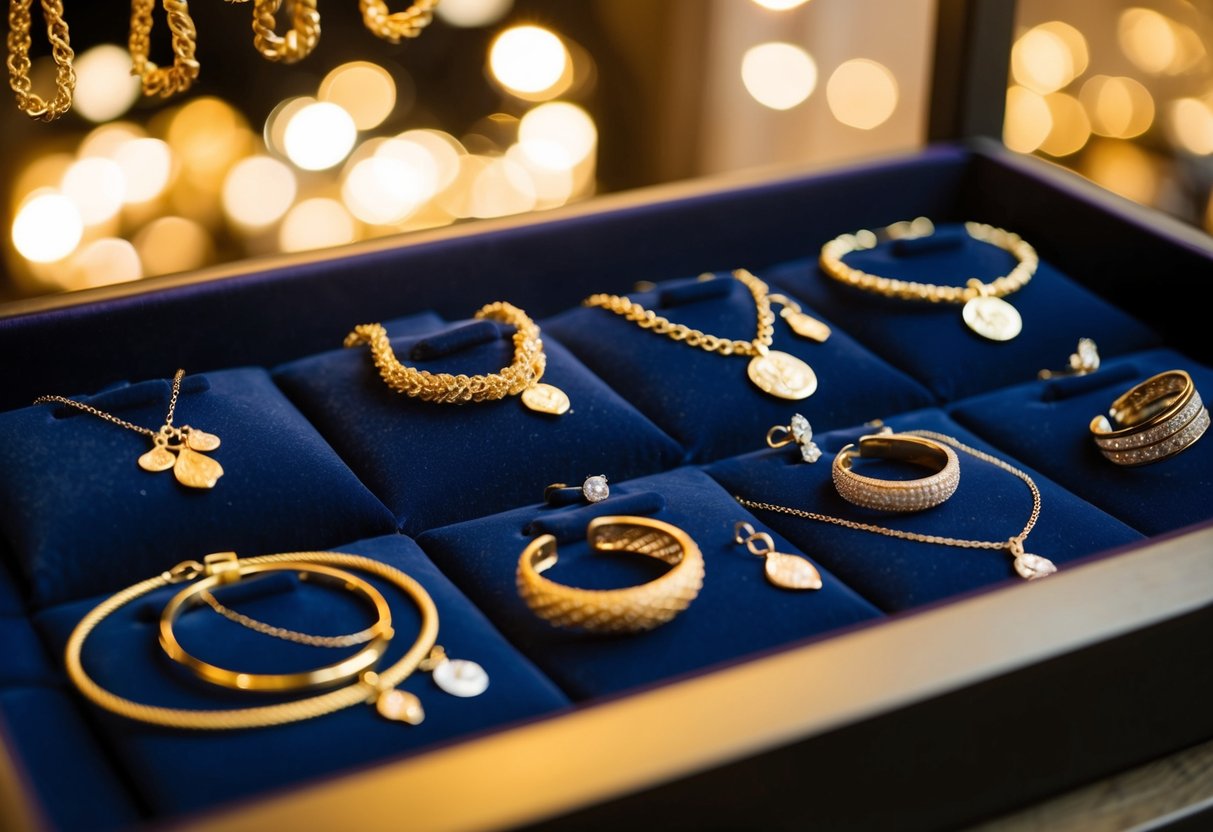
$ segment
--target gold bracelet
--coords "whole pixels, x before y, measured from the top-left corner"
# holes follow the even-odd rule
[[[927,437],[893,433],[879,433],[860,438],[858,445],[848,444],[837,453],[832,464],[832,477],[838,494],[852,504],[873,509],[901,512],[921,511],[940,504],[953,495],[959,483],[960,473],[958,457],[951,447]],[[933,473],[926,477],[908,480],[894,480],[878,479],[856,473],[853,468],[854,457],[898,460],[929,468]]]
[[[349,680],[378,664],[393,636],[390,609],[382,594],[366,581],[345,570],[300,561],[260,564],[241,563],[232,552],[208,561],[209,574],[178,592],[162,610],[159,627],[161,647],[170,659],[190,669],[196,676],[214,684],[239,690],[282,691],[327,687]],[[215,586],[233,584],[246,576],[275,571],[290,571],[319,576],[367,599],[377,612],[377,620],[371,629],[372,637],[357,653],[332,664],[297,673],[265,674],[229,670],[198,659],[181,645],[174,632],[174,622],[183,611],[203,602],[201,596]]]
[[[254,0],[253,17],[254,45],[259,54],[268,60],[288,64],[299,62],[310,54],[319,42],[320,34],[320,17],[316,7],[316,0],[294,0],[291,9],[291,27],[283,37],[275,32],[275,18],[282,4],[282,0]]]
[[[1122,466],[1139,466],[1169,458],[1188,448],[1204,435],[1210,424],[1210,416],[1189,374],[1182,370],[1171,370],[1156,375],[1136,385],[1116,399],[1110,407],[1107,416],[1101,414],[1091,420],[1089,430],[1100,451],[1109,461]]]
[[[251,557],[234,561],[240,567],[289,562],[317,563],[360,570],[385,579],[407,594],[421,613],[421,629],[411,648],[396,662],[381,672],[364,671],[356,681],[334,690],[283,703],[225,710],[201,710],[161,707],[136,702],[117,695],[101,687],[83,670],[81,654],[88,635],[109,615],[134,600],[158,588],[215,574],[215,570],[230,568],[230,553],[208,556],[203,563],[188,561],[119,592],[94,607],[75,627],[65,647],[65,664],[70,679],[85,697],[98,706],[126,718],[172,728],[202,730],[232,730],[285,724],[324,715],[360,703],[374,704],[383,717],[416,724],[425,716],[416,697],[396,687],[420,667],[424,670],[448,661],[435,644],[438,631],[438,614],[432,599],[418,581],[401,571],[367,557],[343,553],[310,551]]]
[[[434,9],[438,6],[439,0],[416,0],[405,10],[395,13],[390,13],[385,0],[360,0],[360,8],[365,26],[375,35],[393,44],[397,44],[404,39],[417,37],[432,21]]]
[[[963,226],[972,239],[991,244],[1012,254],[1018,262],[1009,273],[986,283],[975,278],[968,280],[965,286],[939,285],[881,277],[852,267],[843,262],[843,257],[852,252],[872,249],[883,239],[910,239],[928,236],[934,233],[934,225],[924,216],[909,222],[897,222],[877,231],[865,230],[839,236],[823,245],[819,260],[822,270],[830,277],[856,289],[894,299],[964,304],[962,313],[965,323],[976,333],[991,340],[1004,341],[1014,338],[1022,330],[1022,320],[1018,312],[1002,298],[1022,288],[1030,281],[1038,267],[1039,259],[1035,249],[1017,234],[984,223],[966,222]]]
[[[152,16],[155,0],[132,0],[128,46],[132,59],[132,72],[140,78],[144,95],[166,97],[188,90],[199,74],[200,66],[195,58],[196,44],[196,30],[188,9],[187,0],[162,0],[170,31],[174,62],[171,67],[163,68],[149,60],[150,38],[153,23]]]
[[[522,402],[531,410],[559,415],[569,410],[568,396],[553,385],[539,383],[546,369],[546,360],[539,328],[524,311],[506,302],[494,302],[486,305],[475,313],[475,318],[495,320],[516,327],[513,337],[514,352],[511,364],[496,373],[469,376],[423,371],[401,364],[395,354],[385,328],[377,323],[358,325],[344,340],[345,348],[368,344],[380,376],[391,389],[422,401],[451,404],[499,400],[508,395],[521,395]]]
[[[668,622],[689,606],[701,589],[704,576],[704,562],[698,546],[684,531],[668,523],[647,517],[614,515],[595,518],[587,525],[587,541],[593,552],[630,552],[651,557],[671,565],[671,570],[654,580],[639,586],[612,590],[586,590],[553,582],[540,574],[557,563],[556,537],[549,534],[542,535],[527,545],[518,562],[516,580],[518,592],[532,612],[554,626],[600,633],[634,633],[652,629]]]
[[[51,122],[68,112],[72,106],[76,77],[73,65],[74,53],[70,45],[69,33],[61,0],[41,0],[41,7],[56,69],[55,95],[47,101],[32,91],[29,52],[32,43],[31,34],[32,24],[30,12],[32,0],[9,0],[9,32],[7,37],[9,80],[20,110],[35,120]]]

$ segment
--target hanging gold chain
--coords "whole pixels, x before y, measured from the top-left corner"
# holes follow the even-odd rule
[[[439,0],[416,0],[405,10],[395,13],[390,13],[385,0],[360,0],[360,9],[366,27],[375,35],[394,44],[404,39],[417,37],[432,21],[434,9],[438,6]]]
[[[69,398],[56,395],[44,395],[35,399],[32,404],[49,403],[57,403],[67,405],[83,411],[130,430],[152,437],[157,437],[157,431],[139,426],[108,413],[90,405],[75,401]],[[181,383],[185,373],[184,369],[178,369],[173,379],[170,400],[165,419],[165,425],[171,428],[179,395]]]
[[[276,16],[284,0],[254,0],[253,20],[254,46],[261,55],[268,60],[290,64],[298,62],[309,55],[320,41],[320,19],[315,0],[295,0],[291,5],[291,27],[282,37],[275,32]]]
[[[74,53],[70,46],[68,26],[63,16],[62,0],[40,0],[56,71],[56,94],[48,101],[33,93],[30,75],[31,62],[29,58],[32,25],[30,12],[31,0],[10,0],[9,15],[9,30],[7,40],[10,85],[16,95],[18,108],[34,119],[48,123],[65,114],[71,108],[76,81],[73,65]]]
[[[140,78],[144,95],[166,97],[187,90],[199,74],[199,64],[195,58],[196,42],[196,29],[190,16],[186,0],[162,0],[170,31],[174,62],[171,67],[162,68],[149,60],[150,38],[153,23],[152,18],[155,0],[132,0],[129,41],[129,49],[132,59],[132,72]]]
[[[603,308],[653,332],[707,351],[727,356],[732,355],[754,356],[765,353],[773,341],[775,316],[772,312],[768,285],[745,269],[733,270],[733,277],[747,287],[754,299],[757,323],[755,337],[749,341],[725,339],[682,324],[674,323],[624,296],[600,293],[592,295],[583,301],[583,306]]]
[[[1028,474],[1004,461],[962,443],[953,437],[926,430],[911,430],[900,432],[907,435],[914,435],[943,442],[1014,475],[1025,483],[1032,494],[1033,506],[1028,520],[1018,535],[1003,541],[988,541],[957,538],[911,532],[832,516],[735,496],[738,503],[747,508],[770,511],[906,540],[963,548],[992,549],[1022,550],[1023,543],[1037,521],[1041,508],[1041,497],[1038,487]]]
[[[377,626],[372,626],[355,633],[335,636],[318,636],[271,625],[233,610],[219,602],[210,591],[200,592],[200,597],[212,610],[231,621],[261,634],[309,646],[332,648],[343,648],[366,643],[379,634]]]

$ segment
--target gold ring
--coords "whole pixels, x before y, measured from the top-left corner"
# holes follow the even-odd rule
[[[600,502],[608,498],[610,493],[609,484],[605,475],[586,476],[581,486],[572,486],[561,482],[548,485],[544,491],[544,501],[550,505],[569,505],[584,499],[587,503],[595,503]]]
[[[614,515],[595,518],[587,525],[587,540],[593,552],[630,552],[655,558],[673,566],[669,571],[652,581],[638,586],[611,590],[586,590],[553,582],[540,574],[557,563],[556,538],[548,533],[536,538],[523,551],[517,567],[516,581],[519,594],[534,613],[554,626],[600,633],[630,633],[650,630],[670,621],[696,598],[702,586],[704,575],[704,562],[699,547],[684,531],[668,523],[647,517]]]
[[[1061,370],[1055,370],[1043,369],[1038,372],[1038,378],[1042,380],[1077,375],[1086,375],[1099,369],[1101,361],[1096,343],[1091,338],[1081,338],[1078,342],[1076,350],[1069,357],[1069,366]]]
[[[1098,415],[1092,419],[1089,429],[1101,453],[1116,465],[1137,466],[1159,461],[1175,455],[1194,444],[1206,431],[1210,423],[1210,416],[1189,374],[1182,370],[1170,370],[1156,375],[1136,385],[1114,400],[1106,415]]]
[[[821,457],[821,450],[814,441],[811,426],[807,419],[801,414],[794,414],[787,426],[777,425],[770,428],[765,436],[768,447],[777,449],[793,443],[798,445],[802,459],[809,463],[814,463]]]
[[[832,477],[839,495],[853,504],[868,508],[902,512],[918,511],[933,507],[945,501],[955,492],[960,479],[959,461],[954,451],[946,445],[922,437],[893,433],[887,430],[878,434],[861,437],[857,445],[848,444],[835,455],[832,467]],[[898,460],[929,468],[934,472],[929,476],[908,480],[884,480],[857,474],[853,469],[854,457]]]
[[[217,685],[238,690],[277,691],[312,689],[349,681],[376,665],[383,655],[393,635],[390,608],[382,594],[366,581],[347,571],[315,563],[297,562],[250,564],[231,559],[224,561],[215,560],[213,574],[179,591],[162,610],[159,627],[159,640],[164,652],[174,661],[188,668],[200,678]],[[250,575],[274,571],[286,571],[314,574],[364,597],[375,607],[378,618],[369,631],[373,636],[358,652],[332,664],[297,673],[261,674],[231,670],[202,661],[182,647],[173,630],[174,623],[183,611],[201,602],[201,595],[216,586],[233,583]]]

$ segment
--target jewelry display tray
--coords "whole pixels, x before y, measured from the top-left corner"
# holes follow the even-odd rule
[[[9,829],[616,829],[626,824],[677,829],[945,829],[982,821],[1213,738],[1213,438],[1153,465],[1119,468],[1098,456],[1086,424],[1123,391],[1158,371],[1186,369],[1206,396],[1213,388],[1213,341],[1176,308],[1213,278],[1213,244],[1207,236],[1045,163],[980,140],[834,168],[778,170],[603,196],[578,206],[15,304],[0,310],[0,633],[0,824]],[[388,559],[426,584],[440,610],[439,644],[488,668],[490,687],[482,699],[445,698],[422,673],[405,683],[427,706],[422,726],[391,724],[361,706],[287,726],[212,733],[153,728],[95,709],[74,690],[63,670],[62,646],[74,622],[109,594],[187,560],[230,549],[242,557],[305,549],[341,551]],[[1058,573],[1029,583],[1015,576],[1005,552],[930,546],[739,507],[733,495],[845,515],[829,484],[829,459],[876,423],[947,432],[1031,473],[1042,493],[1041,518],[1026,547],[1057,562]],[[651,514],[685,528],[705,554],[705,589],[682,615],[651,633],[600,638],[555,631],[520,607],[512,575],[523,545],[541,530],[553,530],[574,569],[586,520],[604,513]],[[1024,331],[1010,342],[987,342],[964,327],[958,306],[888,300],[831,282],[815,265],[822,244],[838,235],[920,216],[945,227],[971,219],[1017,232],[1038,250],[1041,270],[1008,300],[1023,314]],[[568,392],[573,408],[561,417],[527,411],[517,400],[447,406],[414,401],[385,389],[363,348],[341,348],[354,324],[383,321],[398,348],[436,343],[449,372],[489,373],[510,361],[507,332],[469,321],[480,306],[504,299],[539,323],[549,359],[544,379]],[[642,295],[668,318],[729,338],[753,338],[753,301],[727,274],[745,267],[833,328],[825,344],[797,340],[778,319],[773,348],[794,352],[815,368],[820,386],[803,401],[776,400],[747,383],[744,360],[691,349],[580,302],[593,292]],[[174,370],[187,369],[177,420],[220,435],[224,476],[210,492],[188,494],[167,475],[138,470],[141,438],[99,420],[30,404],[45,393],[91,400],[139,424],[159,425]],[[945,506],[882,524],[965,538],[1005,539],[1019,531],[1031,505],[1022,482],[961,454],[962,484]],[[878,253],[870,272],[940,283],[995,277],[1006,262],[942,234],[940,248]],[[129,696],[163,693],[153,611],[100,644],[96,672],[136,680]],[[766,584],[760,563],[731,539],[737,520],[772,533],[780,551],[806,555],[822,568],[823,589],[796,594]],[[592,506],[544,507],[544,485],[606,474],[612,497]],[[801,412],[825,454],[811,466],[763,437]],[[1038,370],[1062,368],[1081,337],[1097,341],[1103,366],[1088,375],[1039,381]],[[46,439],[37,432],[55,420],[102,439]]]

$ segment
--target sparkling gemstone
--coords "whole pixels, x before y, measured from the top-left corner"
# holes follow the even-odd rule
[[[487,689],[489,682],[488,674],[478,663],[468,660],[454,659],[441,662],[433,670],[433,679],[442,690],[452,695],[460,697],[472,697],[480,695]]]
[[[585,497],[590,503],[599,502],[606,499],[609,495],[609,486],[606,477],[602,475],[590,476],[584,481],[582,490]]]
[[[1057,568],[1050,560],[1033,554],[1026,553],[1015,557],[1014,566],[1018,574],[1025,579],[1031,580],[1047,576],[1056,572]]]
[[[1079,341],[1076,353],[1074,357],[1076,360],[1072,361],[1073,368],[1077,370],[1093,371],[1099,368],[1100,364],[1100,359],[1096,345],[1094,341],[1088,338],[1084,338]]]
[[[795,441],[799,443],[804,443],[808,441],[812,438],[812,432],[810,424],[806,417],[800,414],[796,414],[791,417],[790,423],[791,433]]]

